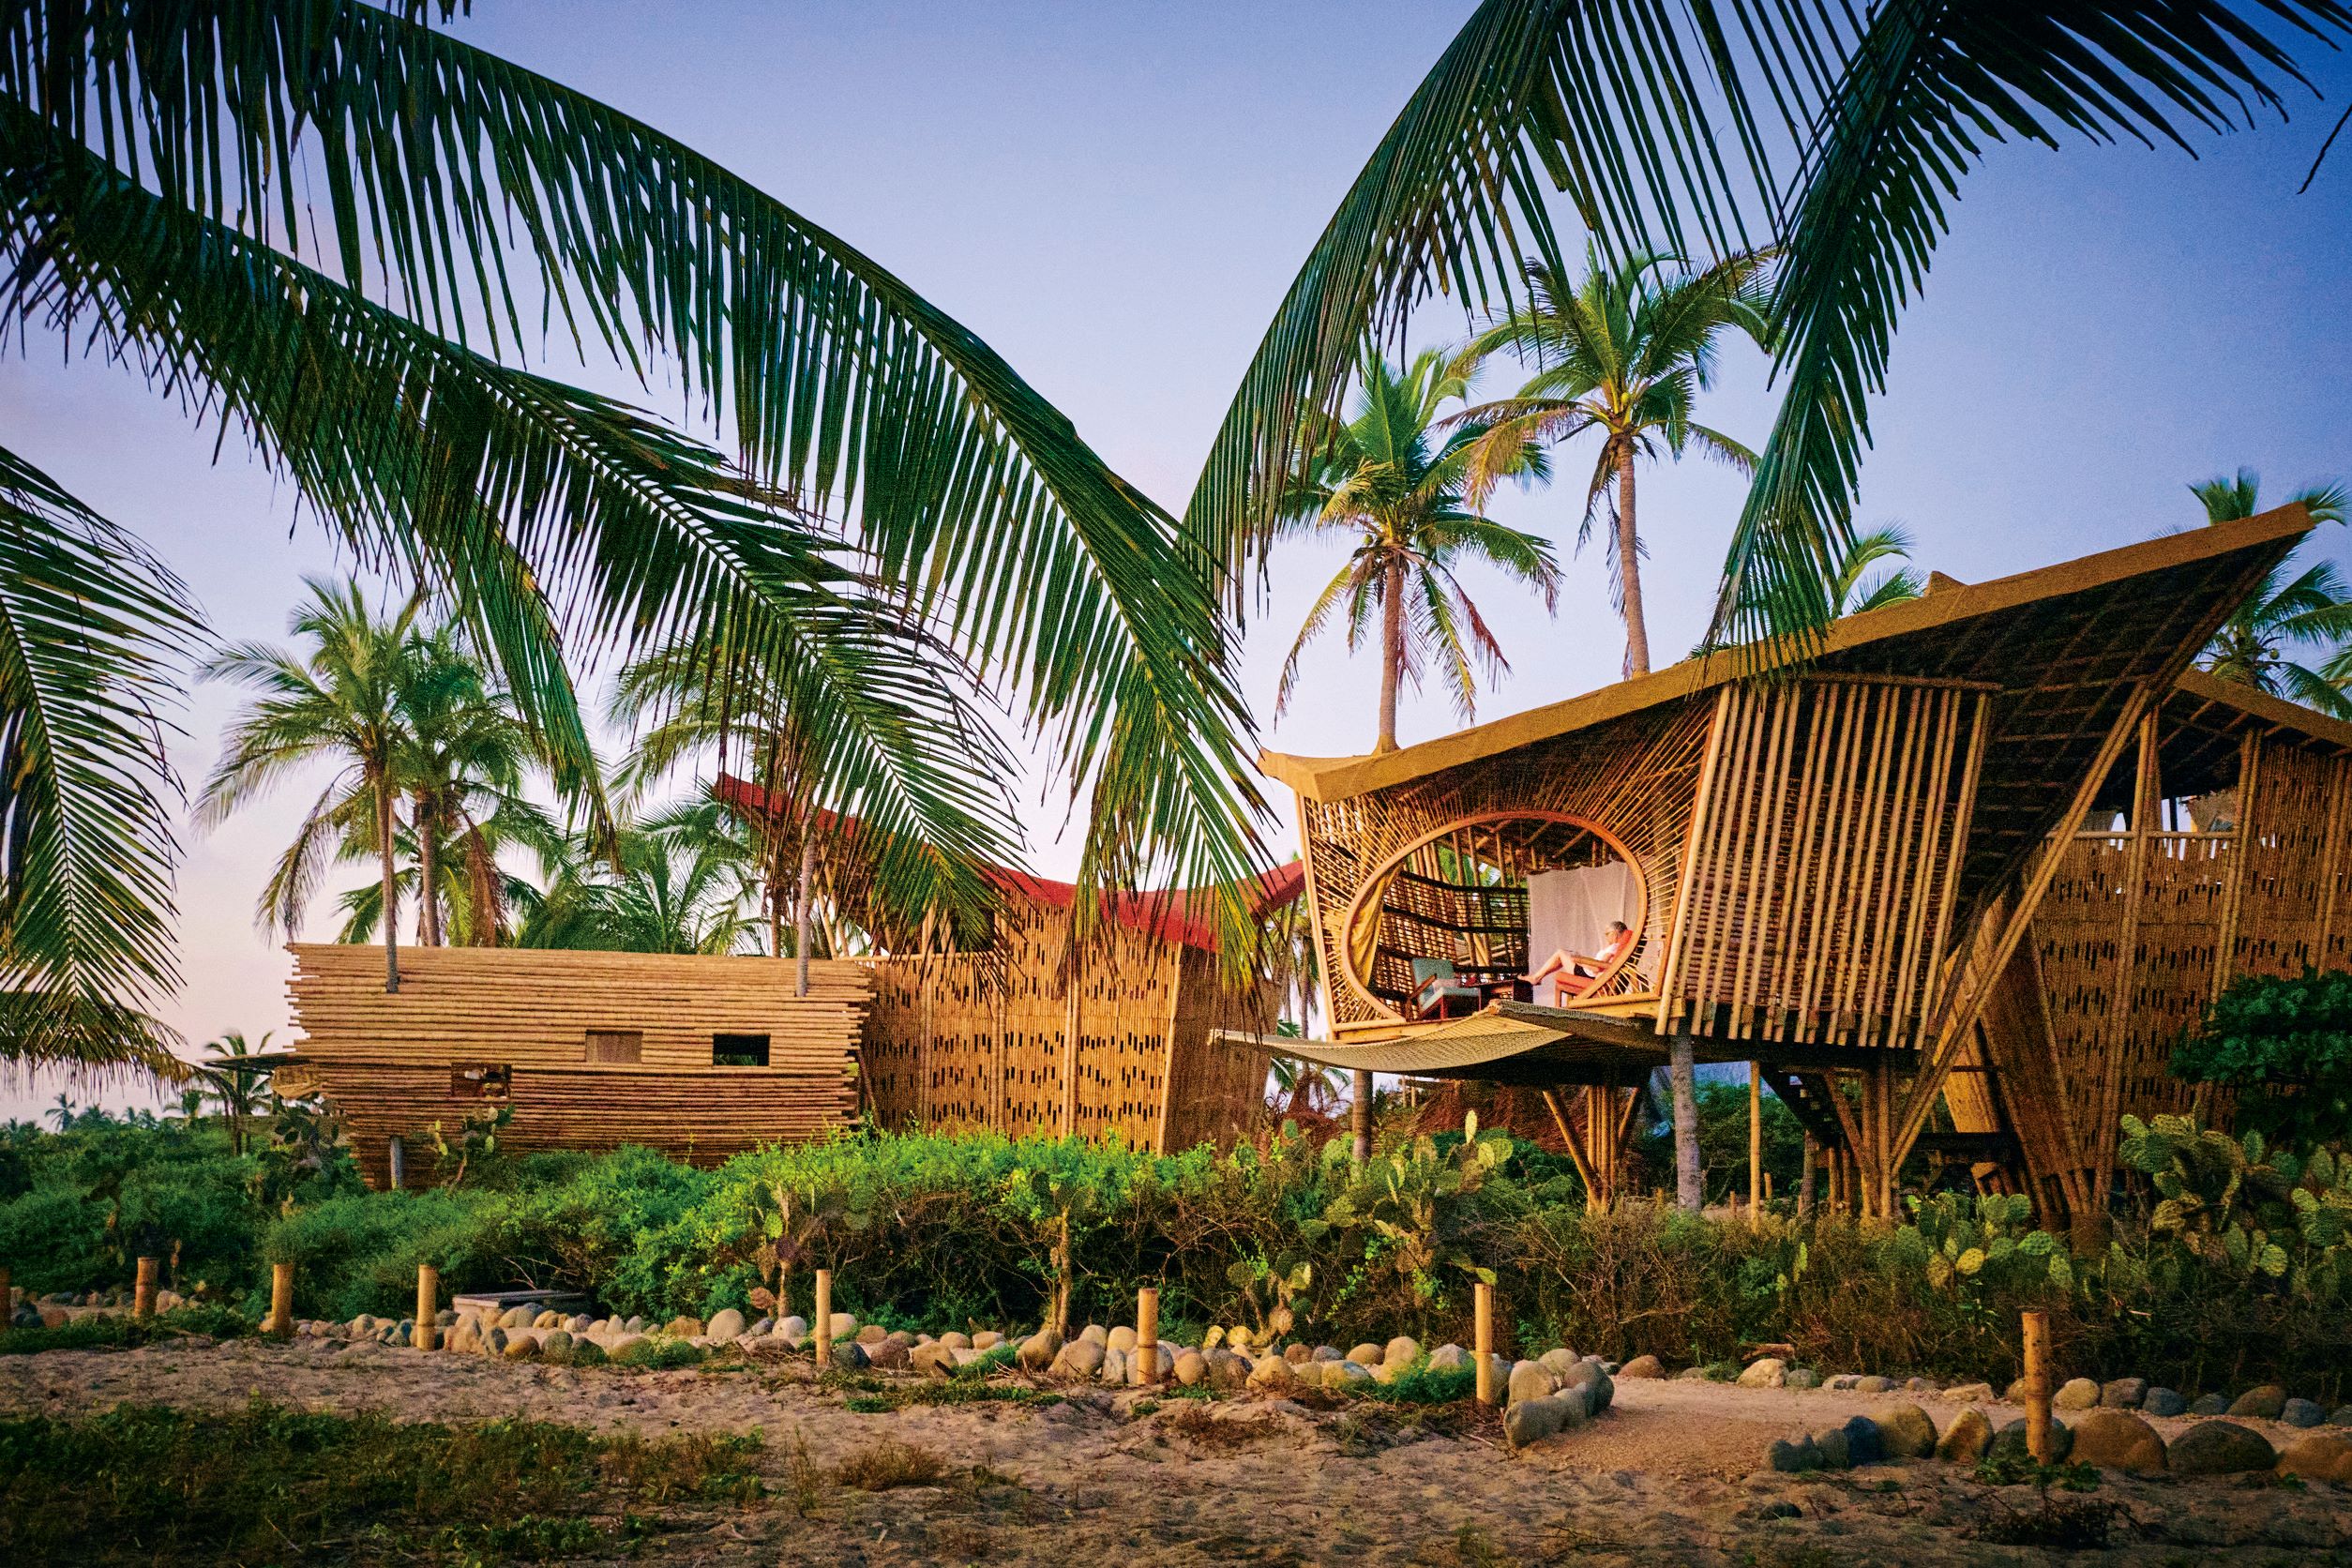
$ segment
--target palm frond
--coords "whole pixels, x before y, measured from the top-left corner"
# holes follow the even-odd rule
[[[1730,254],[1765,239],[1785,256],[1772,312],[1776,369],[1786,393],[1727,557],[1712,636],[1718,639],[1817,631],[1833,612],[1827,587],[1849,532],[1849,505],[1897,314],[1922,284],[1952,197],[1988,143],[2010,135],[2054,143],[2058,132],[2187,143],[2187,132],[2244,124],[2254,105],[2281,108],[2278,84],[2303,80],[2283,38],[2331,41],[2352,32],[2352,13],[2335,0],[2184,0],[2165,5],[1970,6],[1892,0],[1864,11],[1787,1],[1485,0],[1463,26],[1376,148],[1296,277],[1236,394],[1185,516],[1188,532],[1243,584],[1306,412],[1334,407],[1363,336],[1396,332],[1411,309],[1441,286],[1474,312],[1509,294],[1519,250],[1558,267],[1546,206],[1529,172],[1539,161],[1609,253]]]
[[[708,399],[754,478],[807,510],[850,515],[877,575],[988,677],[1018,681],[1024,719],[1048,739],[1076,792],[1108,788],[1121,807],[1093,816],[1088,865],[1173,858],[1193,882],[1234,882],[1262,860],[1254,822],[1263,807],[1245,765],[1249,722],[1233,680],[1209,560],[1181,547],[1172,520],[1109,471],[1062,415],[978,339],[864,254],[715,163],[637,120],[404,15],[339,0],[286,0],[265,8],[226,0],[69,0],[9,6],[0,35],[0,93],[110,156],[172,204],[299,252],[303,202],[314,202],[346,283],[377,267],[403,310],[462,340],[476,331],[497,345],[522,339],[520,294],[631,366],[666,355],[691,400]],[[668,556],[591,518],[569,566],[621,576],[627,559],[646,562],[634,597],[674,618],[704,580],[730,576],[727,543],[688,536]],[[1116,765],[1160,768],[1159,781],[1107,778]],[[509,234],[531,281],[510,278]],[[629,626],[603,603],[603,628]],[[316,192],[296,188],[315,166]]]
[[[0,1061],[16,1069],[48,1063],[98,1070],[134,1065],[177,1077],[169,1033],[148,1012],[174,985],[172,880],[178,852],[169,817],[178,787],[164,752],[183,652],[204,638],[203,624],[179,580],[129,537],[12,452],[0,447]]]

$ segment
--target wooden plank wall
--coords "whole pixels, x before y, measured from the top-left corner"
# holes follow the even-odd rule
[[[1704,787],[1663,988],[1659,1025],[1732,1040],[1915,1047],[1935,1014],[1951,931],[1956,871],[1966,847],[1987,706],[1983,689],[1952,684],[1874,678],[1820,677],[1726,688],[1719,700],[1714,770]]]
[[[294,973],[289,988],[302,1055],[314,1060],[322,1089],[344,1114],[369,1180],[384,1180],[388,1137],[409,1139],[420,1171],[430,1161],[425,1129],[436,1121],[451,1135],[465,1117],[495,1107],[452,1092],[451,1066],[480,1063],[511,1068],[509,1145],[520,1149],[649,1144],[679,1156],[712,1162],[762,1142],[813,1137],[855,1119],[856,1050],[869,999],[869,978],[857,963],[813,963],[811,995],[795,997],[793,966],[770,959],[477,948],[403,948],[400,992],[384,991],[381,946],[294,943]],[[714,1067],[712,1036],[722,1032],[769,1035],[768,1067]],[[588,1032],[641,1032],[639,1063],[588,1063]]]

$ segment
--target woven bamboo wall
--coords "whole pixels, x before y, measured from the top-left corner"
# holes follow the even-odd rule
[[[1182,1149],[1200,1140],[1231,1142],[1259,1099],[1266,1071],[1265,1052],[1208,1044],[1210,1027],[1270,1030],[1274,1000],[1268,985],[1233,996],[1218,983],[1216,956],[1117,923],[1101,926],[1081,966],[1075,1016],[1062,980],[1068,937],[1067,912],[1039,901],[1011,897],[999,909],[996,948],[985,955],[938,955],[873,960],[876,1002],[867,1029],[868,1086],[874,1112],[885,1125],[974,1126],[1019,1136],[1115,1138],[1144,1148]],[[1065,1044],[1074,1015],[1080,1043],[1074,1063],[1065,1061]]]
[[[1325,1015],[1338,1030],[1396,1019],[1396,1008],[1350,977],[1346,957],[1348,912],[1380,868],[1467,819],[1522,812],[1569,814],[1609,834],[1624,846],[1647,892],[1647,912],[1629,968],[1652,972],[1668,915],[1711,709],[1702,702],[1651,708],[1606,727],[1571,733],[1396,787],[1324,804],[1301,796],[1302,824],[1321,965]]]
[[[1798,1040],[1844,1046],[1913,1045],[1933,1014],[1951,933],[1954,878],[1966,843],[1986,705],[1982,690],[1942,683],[1821,678],[1725,688],[1719,699],[1720,735],[1685,880],[1678,933],[1666,967],[1662,1025],[1733,1039]]]
[[[313,1062],[321,1088],[346,1118],[361,1165],[373,1184],[386,1179],[386,1138],[400,1136],[424,1159],[429,1123],[440,1122],[445,1134],[496,1103],[453,1090],[452,1067],[475,1064],[510,1069],[508,1145],[515,1148],[603,1148],[634,1141],[708,1163],[763,1142],[813,1137],[855,1119],[855,1052],[870,993],[862,967],[843,961],[813,963],[811,995],[795,997],[793,966],[768,959],[476,948],[404,948],[400,992],[384,992],[382,947],[294,943],[295,972],[289,989],[302,1056]],[[721,1033],[768,1035],[771,1061],[766,1068],[713,1066],[713,1035]],[[641,1035],[638,1063],[587,1062],[589,1032]]]

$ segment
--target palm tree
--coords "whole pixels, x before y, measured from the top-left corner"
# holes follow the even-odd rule
[[[2217,676],[2294,700],[2340,718],[2352,718],[2352,701],[2344,689],[2352,677],[2352,593],[2331,563],[2321,561],[2290,577],[2291,562],[2275,566],[2229,617],[2201,657],[2201,667]],[[2258,512],[2259,475],[2242,466],[2234,477],[2221,476],[2188,487],[2204,507],[2209,524],[2248,518]],[[2306,508],[2315,522],[2343,522],[2352,506],[2352,492],[2340,483],[2307,488],[2289,498]],[[2323,656],[2316,669],[2294,656],[2304,649]]]
[[[1817,634],[1832,620],[1834,565],[1847,546],[1871,400],[1883,390],[1896,319],[1922,287],[1966,177],[1999,139],[2172,142],[2255,123],[2257,111],[2285,113],[2282,86],[2309,86],[2297,54],[2336,48],[2352,31],[2352,10],[2338,0],[2184,0],[2166,6],[1954,5],[1915,0],[1842,7],[1610,4],[1608,0],[1483,0],[1405,104],[1300,267],[1233,399],[1185,513],[1194,546],[1226,567],[1230,603],[1244,605],[1285,518],[1283,501],[1317,412],[1339,407],[1362,340],[1401,335],[1414,308],[1441,288],[1473,313],[1508,300],[1525,250],[1560,268],[1552,191],[1613,258],[1651,251],[1719,257],[1768,247],[1782,256],[1772,314],[1774,374],[1783,395],[1727,551],[1710,641]]]
[[[1286,523],[1291,533],[1342,533],[1357,539],[1349,558],[1315,600],[1286,660],[1277,695],[1277,714],[1288,706],[1304,647],[1344,605],[1351,650],[1378,613],[1381,671],[1376,751],[1395,750],[1398,689],[1434,654],[1462,716],[1472,716],[1476,693],[1473,656],[1494,671],[1508,668],[1499,644],[1455,573],[1462,563],[1478,560],[1542,591],[1548,609],[1555,601],[1559,573],[1545,542],[1478,514],[1466,500],[1484,424],[1461,423],[1440,437],[1443,403],[1462,399],[1467,384],[1436,351],[1425,351],[1400,371],[1371,351],[1363,357],[1359,398],[1351,420],[1324,429],[1305,479],[1286,499]],[[1541,475],[1541,452],[1529,446],[1495,467],[1498,474]]]
[[[311,596],[290,618],[290,630],[309,644],[301,655],[255,643],[226,647],[204,664],[205,678],[234,681],[262,694],[238,716],[228,735],[224,752],[198,800],[197,821],[211,825],[264,793],[289,772],[323,758],[341,766],[309,809],[266,885],[256,917],[264,928],[295,934],[327,853],[340,839],[355,834],[368,838],[379,861],[387,991],[399,990],[396,862],[397,805],[404,784],[399,770],[408,745],[402,705],[405,684],[416,666],[412,644],[423,605],[415,597],[385,618],[370,610],[356,580],[337,584],[316,578],[306,580]]]
[[[598,782],[557,629],[629,653],[695,636],[792,684],[799,709],[827,715],[818,771],[860,818],[927,851],[906,895],[983,898],[983,882],[936,867],[1009,857],[1010,809],[970,822],[962,793],[941,792],[977,765],[937,713],[967,717],[972,694],[905,626],[928,626],[993,689],[1011,688],[1044,751],[1091,806],[1079,877],[1093,885],[1162,860],[1183,883],[1242,885],[1260,856],[1243,705],[1214,588],[1168,515],[1108,470],[1069,422],[981,340],[857,249],[652,126],[463,42],[449,1],[389,8],[345,0],[180,5],[172,0],[14,0],[0,8],[0,290],[8,322],[129,369],[199,417],[233,422],[340,543],[447,588],[569,789]],[[149,716],[192,620],[170,575],[18,455],[0,447],[0,734],[21,737],[0,776],[0,821],[27,823],[29,852],[5,867],[19,916],[0,988],[106,1004],[125,1040],[142,1001],[171,985],[169,783]],[[540,312],[646,382],[667,374],[707,420],[690,430],[523,368],[527,316]],[[13,1027],[0,1049],[63,1053]],[[1222,912],[1237,937],[1247,916],[1237,894]]]
[[[711,955],[757,951],[759,860],[746,831],[716,800],[705,797],[617,826],[611,862],[578,847],[552,866],[547,889],[526,912],[516,940],[521,946]]]
[[[1885,563],[1907,561],[1913,547],[1908,535],[1897,526],[1890,525],[1855,535],[1849,548],[1838,558],[1832,580],[1832,602],[1839,618],[1920,598],[1925,591],[1925,582],[1907,565],[1891,566],[1871,577],[1872,568]]]
[[[204,1098],[216,1106],[228,1123],[234,1153],[242,1157],[248,1147],[247,1120],[261,1113],[271,1097],[257,1073],[242,1065],[267,1049],[272,1033],[265,1032],[258,1043],[249,1043],[241,1031],[228,1031],[211,1043],[208,1048],[215,1060],[200,1069]]]
[[[1515,472],[1526,451],[1596,430],[1602,435],[1576,543],[1582,550],[1605,498],[1611,505],[1609,555],[1626,633],[1626,674],[1648,674],[1651,664],[1638,566],[1643,550],[1637,526],[1636,466],[1664,451],[1678,460],[1693,445],[1748,474],[1756,458],[1742,444],[1691,418],[1694,395],[1712,385],[1718,337],[1735,327],[1764,345],[1769,334],[1764,258],[1746,252],[1700,270],[1669,271],[1667,259],[1639,250],[1612,264],[1597,246],[1588,246],[1584,281],[1572,289],[1547,264],[1527,264],[1528,303],[1472,339],[1455,363],[1465,376],[1505,349],[1536,369],[1514,398],[1470,409],[1462,417],[1488,427],[1472,450],[1470,498],[1481,501],[1500,475]]]
[[[57,1132],[62,1133],[70,1130],[77,1117],[76,1108],[67,1093],[61,1092],[48,1113]]]
[[[481,663],[462,646],[453,626],[428,630],[413,641],[399,692],[400,748],[393,768],[412,803],[411,828],[415,841],[419,942],[431,947],[445,941],[445,838],[454,834],[472,921],[469,934],[477,943],[496,943],[502,875],[483,823],[492,813],[529,819],[535,810],[519,796],[524,773],[535,759],[529,734],[502,691],[492,689]]]

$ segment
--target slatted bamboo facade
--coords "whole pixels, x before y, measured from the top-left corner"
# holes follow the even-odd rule
[[[1256,975],[1228,973],[1209,889],[1104,892],[1096,919],[1073,953],[1075,887],[1008,867],[983,868],[997,901],[984,949],[959,952],[918,939],[911,948],[863,961],[872,976],[874,1002],[863,1046],[867,1109],[884,1126],[988,1129],[1008,1135],[1113,1139],[1164,1153],[1236,1139],[1259,1111],[1269,1053],[1251,1042],[1276,1027],[1281,978],[1261,963]],[[1261,877],[1244,890],[1248,912],[1261,922],[1297,900],[1305,882],[1296,862]],[[722,775],[714,792],[755,822],[792,808],[751,782]],[[870,930],[890,923],[839,892],[837,896]],[[853,821],[828,824],[852,844],[861,830]],[[853,869],[836,888],[855,887]]]
[[[308,1076],[343,1116],[362,1169],[373,1185],[387,1181],[390,1138],[400,1138],[414,1158],[430,1150],[433,1123],[453,1140],[462,1121],[505,1105],[513,1114],[502,1140],[515,1150],[652,1145],[677,1158],[710,1164],[764,1143],[809,1138],[854,1123],[858,1105],[856,1051],[872,994],[866,968],[842,960],[812,962],[810,994],[796,997],[794,966],[772,959],[451,947],[402,949],[400,991],[386,993],[381,946],[295,943],[290,996],[299,1036],[294,1072]],[[766,1040],[767,1066],[715,1066],[716,1039]]]
[[[1080,948],[1074,998],[1063,984],[1071,934],[1066,909],[1016,894],[1005,897],[996,917],[996,944],[986,953],[914,955],[870,960],[876,993],[866,1047],[871,1108],[882,1125],[983,1128],[1009,1135],[1115,1138],[1135,1147],[1172,1153],[1203,1141],[1228,1143],[1245,1129],[1260,1100],[1268,1065],[1264,1049],[1212,1038],[1214,1030],[1252,1036],[1272,1032],[1279,997],[1271,981],[1228,987],[1214,952],[1155,930],[1108,922]]]
[[[2011,963],[2007,988],[2039,1002],[1985,1017],[1972,1052],[1989,1070],[1981,1092],[1949,1096],[1954,1125],[1965,1131],[2014,1130],[2028,1190],[2074,1206],[2102,1204],[2108,1177],[2106,1152],[2120,1116],[2190,1112],[2225,1120],[2229,1099],[2175,1078],[2167,1068],[2172,1050],[2233,978],[2344,967],[2352,928],[2344,881],[2352,872],[2352,727],[2192,671],[2141,725],[2127,766],[2118,768],[2093,811],[2107,820],[2069,837],[2023,949]]]
[[[1620,1085],[1663,1060],[1667,1039],[1687,1034],[1700,1061],[1752,1060],[1833,1154],[1833,1185],[1876,1212],[1892,1212],[1896,1170],[1922,1140],[2030,1178],[2038,1197],[2068,1207],[2103,1199],[2117,1116],[2187,1103],[2165,1067],[2172,1043],[2235,972],[2285,973],[2352,951],[2352,811],[2344,795],[2352,731],[2267,698],[2248,705],[2188,666],[2224,619],[2309,530],[2308,514],[2296,506],[1974,586],[1938,578],[1922,599],[1842,620],[1816,648],[1761,649],[1688,664],[1397,752],[1346,759],[1264,758],[1266,770],[1295,787],[1334,1041],[1304,1054],[1339,1066],[1355,1051],[1409,1073],[1422,1034],[1432,1071],[1528,1082],[1538,1052],[1552,1081]],[[1486,1031],[1414,1017],[1406,985],[1412,957],[1452,958],[1472,934],[1510,957],[1507,890],[1484,885],[1448,909],[1430,868],[1463,863],[1464,835],[1530,819],[1577,823],[1635,867],[1647,897],[1629,977],[1544,1016],[1500,1002]],[[2159,821],[2162,801],[2233,791],[2240,807],[2226,828]],[[1488,854],[1504,882],[1534,867]]]

